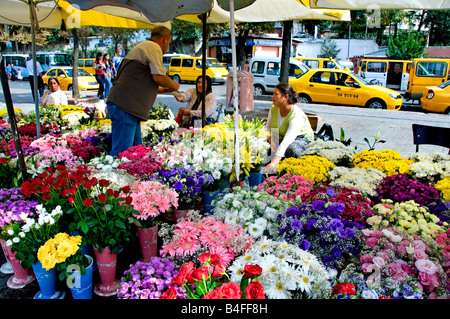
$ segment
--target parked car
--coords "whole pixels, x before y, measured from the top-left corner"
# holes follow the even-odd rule
[[[96,74],[95,73],[94,64],[95,58],[84,58],[78,60],[78,65],[79,69],[83,69],[84,70],[88,73],[92,75]]]
[[[342,69],[343,71],[344,67],[341,64],[332,58],[314,58],[306,57],[300,56],[302,57],[297,57],[293,58],[296,59],[302,62],[310,68],[321,68],[338,69]]]
[[[250,60],[249,69],[254,78],[254,95],[263,95],[267,93],[273,93],[275,87],[280,81],[281,58],[275,57],[255,57]],[[289,77],[296,77],[309,70],[309,68],[302,62],[293,58],[290,58],[289,63]]]
[[[169,71],[169,75],[173,80],[178,82],[185,81],[196,81],[198,76],[202,75],[202,57],[192,57],[188,56],[186,57],[172,57],[170,61]],[[216,58],[206,58],[206,73],[211,79],[213,83],[225,84],[227,77],[229,73],[227,69],[224,68]]]
[[[293,88],[299,95],[299,103],[322,103],[342,105],[368,107],[374,109],[383,109],[400,110],[402,103],[402,96],[394,90],[376,85],[372,85],[362,78],[351,72],[343,70],[331,69],[311,69],[297,78],[292,78],[289,82]]]
[[[375,84],[393,89],[402,93],[406,92],[408,85],[412,61],[406,60],[373,59],[362,59],[358,75],[360,76],[370,83]]]
[[[183,54],[171,53],[173,54],[164,54],[163,57],[163,64],[167,71],[168,72],[170,64],[171,58],[174,57],[189,57],[189,55]]]
[[[294,38],[313,38],[313,35],[307,33],[302,31],[300,31],[296,33],[291,37]]]
[[[421,109],[432,112],[442,113],[450,115],[450,80],[449,80],[437,86],[426,87],[424,91],[423,95],[421,99]]]
[[[62,67],[60,68],[53,68],[44,74],[43,79],[44,83],[48,86],[48,82],[49,78],[55,76],[58,80],[60,84],[60,89],[64,91],[71,91],[73,84],[73,71],[72,67]],[[96,91],[99,89],[99,85],[94,76],[82,69],[78,69],[78,87],[80,91]]]

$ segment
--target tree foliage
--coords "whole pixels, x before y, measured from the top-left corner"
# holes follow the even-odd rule
[[[388,47],[386,54],[389,59],[400,60],[411,60],[422,56],[425,50],[425,46],[424,37],[417,32],[407,32],[403,33],[400,33],[398,37],[394,38],[393,36],[390,37]]]

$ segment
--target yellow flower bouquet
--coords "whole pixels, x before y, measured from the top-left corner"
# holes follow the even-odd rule
[[[450,201],[450,177],[447,177],[439,181],[435,184],[435,188],[441,193],[442,199],[446,202]]]
[[[278,167],[278,173],[282,175],[285,174],[300,175],[306,179],[310,180],[314,183],[321,182],[327,182],[329,177],[328,172],[336,166],[329,160],[323,157],[315,155],[306,155],[299,158],[286,158],[281,161]]]
[[[448,224],[445,222],[439,225],[440,219],[435,215],[431,213],[424,207],[416,203],[412,200],[399,203],[400,202],[394,203],[391,199],[386,199],[373,207],[374,216],[369,217],[366,221],[373,229],[395,228],[410,235],[431,238],[436,238],[439,233],[445,233],[447,230]]]
[[[399,152],[394,150],[386,150],[388,149],[380,151],[370,150],[365,150],[359,153],[353,155],[353,159],[352,163],[354,167],[365,168],[371,167],[379,170],[386,174],[386,176],[390,176],[396,174],[410,174],[411,170],[410,166],[413,162],[400,156]]]
[[[44,269],[49,270],[55,267],[59,272],[59,277],[61,281],[68,276],[67,269],[68,265],[75,265],[79,266],[81,274],[85,274],[85,269],[88,265],[88,260],[86,256],[81,253],[82,236],[70,236],[66,233],[58,233],[52,238],[46,241],[45,244],[40,247],[37,254],[38,259],[41,263]]]

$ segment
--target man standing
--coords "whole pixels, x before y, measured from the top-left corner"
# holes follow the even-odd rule
[[[29,81],[33,97],[33,100],[35,100],[34,91],[34,76],[33,59],[29,56],[26,63],[26,67],[29,75]],[[44,84],[42,79],[43,71],[43,70],[39,62],[37,60],[36,65],[36,69],[38,74],[37,79],[39,98],[43,96],[44,90]]]
[[[158,93],[178,91],[179,87],[179,83],[174,81],[166,75],[166,70],[163,64],[163,55],[168,49],[171,39],[171,34],[169,29],[163,26],[157,26],[152,31],[151,38],[140,43],[129,52],[122,61],[117,75],[107,99],[107,113],[112,122],[112,149],[110,155],[115,156],[132,146],[142,144],[141,127],[139,122],[148,120],[148,115]]]
[[[112,58],[112,62],[114,66],[114,72],[113,76],[114,78],[117,74],[117,72],[122,61],[123,60],[122,55],[122,49],[120,48],[118,48],[114,57]]]

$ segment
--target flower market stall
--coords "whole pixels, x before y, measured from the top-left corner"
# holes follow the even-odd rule
[[[394,150],[358,150],[341,142],[317,140],[309,144],[301,158],[286,158],[281,161],[276,175],[262,176],[261,171],[269,146],[260,120],[225,116],[222,122],[195,129],[179,132],[162,104],[155,107],[142,127],[143,144],[131,147],[116,157],[110,156],[110,122],[94,109],[61,105],[41,109],[40,135],[37,139],[33,112],[24,115],[17,108],[15,115],[28,178],[22,179],[8,117],[0,113],[0,236],[4,260],[1,271],[9,276],[6,289],[19,292],[34,287],[26,298],[45,299],[91,299],[96,298],[143,299],[449,299],[450,242],[448,224],[450,217],[450,155],[438,153],[416,153],[406,158]],[[240,157],[239,169],[235,168],[236,149]],[[235,129],[239,130],[239,142],[235,143]]]

